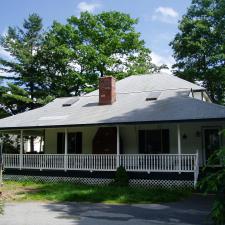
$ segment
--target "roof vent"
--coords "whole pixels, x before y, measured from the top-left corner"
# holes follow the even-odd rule
[[[70,99],[61,105],[64,107],[67,107],[72,105],[78,101],[79,99],[79,97],[74,97]]]
[[[152,92],[146,97],[146,101],[152,101],[157,100],[161,93],[162,92]]]

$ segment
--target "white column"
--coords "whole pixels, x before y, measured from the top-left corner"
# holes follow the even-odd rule
[[[21,130],[20,133],[20,158],[19,156],[20,162],[20,171],[22,169],[23,165],[23,130]]]
[[[64,159],[64,170],[67,171],[68,163],[68,159],[67,161],[68,157],[68,135],[67,128],[65,128],[65,144]]]
[[[177,138],[178,148],[178,152],[179,166],[179,173],[181,173],[181,139],[180,128],[180,124],[177,124]]]
[[[119,130],[119,126],[117,126],[117,158],[116,163],[117,169],[120,165],[120,161],[119,159],[120,151],[120,137]]]

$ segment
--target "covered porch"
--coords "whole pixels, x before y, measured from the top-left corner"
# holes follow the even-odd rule
[[[149,174],[153,172],[166,173],[192,173],[196,184],[199,171],[199,167],[201,152],[198,150],[199,146],[194,139],[190,137],[194,135],[196,139],[200,139],[196,134],[199,130],[195,130],[193,135],[193,126],[189,126],[180,124],[145,124],[127,125],[105,126],[77,127],[63,127],[27,129],[4,131],[6,133],[17,134],[19,138],[19,152],[16,154],[3,153],[3,161],[5,169],[32,170],[37,170],[42,171],[46,170],[59,171],[87,171],[91,172],[98,171],[115,171],[120,166],[124,167],[128,172],[144,172]],[[24,153],[24,136],[42,136],[44,141],[44,152],[36,153]],[[190,141],[187,147],[187,138]]]

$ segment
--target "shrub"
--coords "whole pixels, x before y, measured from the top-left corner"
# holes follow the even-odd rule
[[[120,166],[121,167],[118,167],[116,172],[113,184],[117,186],[124,187],[124,186],[128,186],[129,184],[129,178],[127,173],[124,167]]]
[[[216,196],[211,213],[212,217],[213,220],[216,225],[224,225],[225,223],[225,149],[221,149],[212,154],[203,170],[203,172],[207,173],[207,166],[210,165],[214,165],[219,163],[217,162],[220,162],[222,166],[219,170],[215,171],[216,170],[210,171],[209,171],[203,179],[198,184],[201,190],[202,190],[206,193],[212,193],[212,192],[216,194]]]

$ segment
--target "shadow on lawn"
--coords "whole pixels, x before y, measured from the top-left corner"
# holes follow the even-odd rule
[[[210,208],[212,202],[212,198],[194,195],[190,198],[183,201],[173,203],[165,204],[144,204],[122,205],[116,205],[83,203],[61,203],[47,204],[46,207],[50,210],[60,212],[62,216],[58,218],[82,218],[82,220],[76,221],[74,219],[74,224],[85,225],[94,222],[97,224],[107,224],[107,222],[111,224],[137,224],[139,220],[139,222],[143,222],[147,224],[174,224],[172,225],[181,224],[189,225],[194,224],[198,225],[207,224],[213,224],[209,218],[209,214]]]

